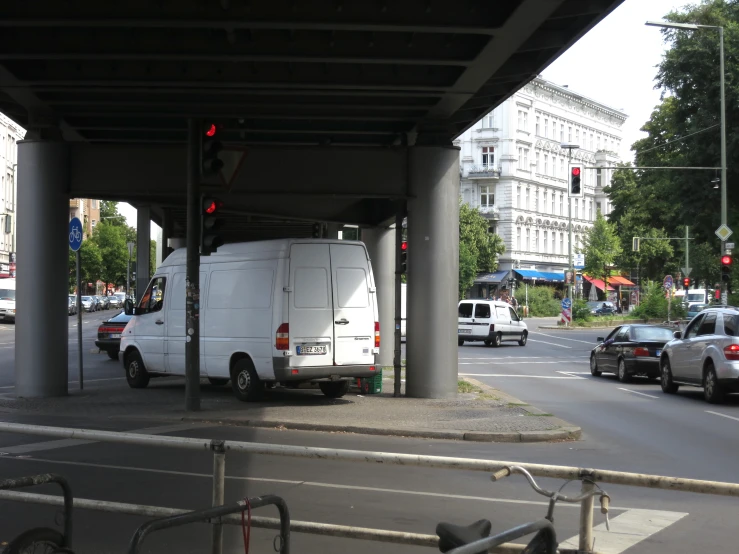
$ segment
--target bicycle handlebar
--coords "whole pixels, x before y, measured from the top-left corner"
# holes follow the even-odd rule
[[[491,480],[495,482],[514,473],[518,473],[525,476],[534,491],[543,496],[550,498],[555,498],[562,501],[570,503],[578,503],[588,498],[600,495],[602,508],[607,511],[609,497],[604,491],[597,489],[592,490],[575,497],[566,496],[554,491],[548,491],[540,487],[536,482],[532,475],[525,469],[519,466],[508,466],[496,472],[491,476]]]

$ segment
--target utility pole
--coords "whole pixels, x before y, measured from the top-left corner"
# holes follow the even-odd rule
[[[568,284],[568,296],[571,300],[573,297],[573,293],[575,277],[572,244],[573,240],[572,217],[572,200],[570,190],[570,177],[568,172],[567,181],[568,215],[568,268],[573,281]],[[568,167],[569,169],[572,159],[572,149],[579,149],[579,145],[568,143],[561,143],[561,149],[567,149],[569,153],[568,162]]]
[[[686,257],[685,266],[684,271],[685,269],[685,276],[689,278],[691,269],[689,262],[689,226],[685,225],[685,247]]]

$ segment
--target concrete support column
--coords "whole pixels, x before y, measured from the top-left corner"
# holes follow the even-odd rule
[[[137,302],[142,298],[150,279],[150,231],[151,227],[150,206],[137,206],[137,245],[136,268],[136,298]]]
[[[169,240],[172,235],[172,220],[171,211],[166,208],[163,210],[162,231],[161,258],[160,264],[166,259],[171,252],[169,245]]]
[[[68,264],[69,242],[69,167],[68,148],[65,143],[27,140],[18,142],[18,204],[17,239],[18,259],[16,300],[17,314],[15,329],[15,394],[20,397],[40,397],[63,396],[68,393],[68,322],[67,301],[69,281]],[[42,347],[39,347],[39,322],[48,331],[43,335]]]
[[[450,398],[456,396],[458,370],[457,323],[459,247],[459,149],[451,147],[417,146],[409,149],[408,254],[407,285],[407,345],[406,396],[423,398]]]
[[[378,307],[381,336],[381,347],[378,362],[380,366],[389,367],[393,365],[393,351],[395,296],[395,226],[391,228],[368,228],[362,229],[362,238],[367,248],[371,260],[377,293]]]
[[[326,238],[331,239],[335,239],[335,240],[339,239],[339,233],[343,228],[343,224],[331,223],[326,223]]]

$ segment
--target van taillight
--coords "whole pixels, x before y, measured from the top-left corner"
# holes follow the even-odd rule
[[[374,327],[375,335],[375,339],[374,344],[375,348],[379,348],[380,346],[380,326],[379,322],[375,322]]]
[[[276,350],[289,350],[289,323],[282,323],[278,328],[276,334]]]
[[[725,356],[727,360],[732,360],[734,361],[739,360],[739,344],[732,344],[725,347],[723,351]]]
[[[492,334],[494,333],[494,324],[491,324],[489,327],[489,333]]]

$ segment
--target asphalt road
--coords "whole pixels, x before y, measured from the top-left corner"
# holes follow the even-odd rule
[[[731,398],[728,404],[717,408],[703,403],[698,390],[665,398],[656,384],[635,382],[625,387],[609,376],[594,379],[588,374],[588,353],[599,331],[570,332],[537,330],[537,320],[528,320],[532,332],[526,348],[513,344],[498,349],[467,345],[460,348],[460,373],[471,375],[584,428],[582,441],[535,444],[492,444],[408,439],[341,434],[308,433],[214,426],[167,425],[154,421],[96,420],[0,413],[0,420],[20,422],[286,444],[466,457],[603,468],[737,482],[736,471],[739,399]],[[270,492],[286,497],[293,519],[433,534],[436,523],[442,520],[465,523],[488,517],[497,531],[543,516],[547,505],[517,476],[492,484],[486,474],[480,473],[229,453],[227,464],[227,501]],[[0,433],[0,476],[9,477],[53,471],[67,475],[78,497],[196,509],[209,505],[212,461],[208,453],[97,443],[88,444]],[[595,547],[612,553],[647,554],[735,550],[736,499],[654,490],[607,486],[612,499],[611,533],[599,534]],[[79,511],[75,512],[76,551],[90,553],[124,553],[129,538],[144,518]],[[0,543],[30,527],[54,524],[56,510],[41,506],[0,501]],[[205,525],[154,534],[147,541],[144,552],[208,552],[210,532]],[[293,552],[374,552],[379,548],[396,552],[419,552],[418,548],[306,535],[293,534]],[[119,365],[87,350],[84,359],[92,374],[101,379],[121,378]],[[578,510],[568,505],[559,506],[555,520],[561,542],[577,534]],[[252,552],[270,551],[273,532],[258,530],[253,534]],[[224,553],[244,552],[238,529],[228,528]],[[86,315],[85,336],[94,340],[95,323],[113,311]],[[12,373],[3,362],[0,377],[12,383]],[[125,386],[125,382],[99,381],[90,386]],[[545,487],[559,487],[559,482],[543,480]],[[603,518],[596,510],[595,523],[603,527]],[[275,515],[271,509],[255,515]]]

